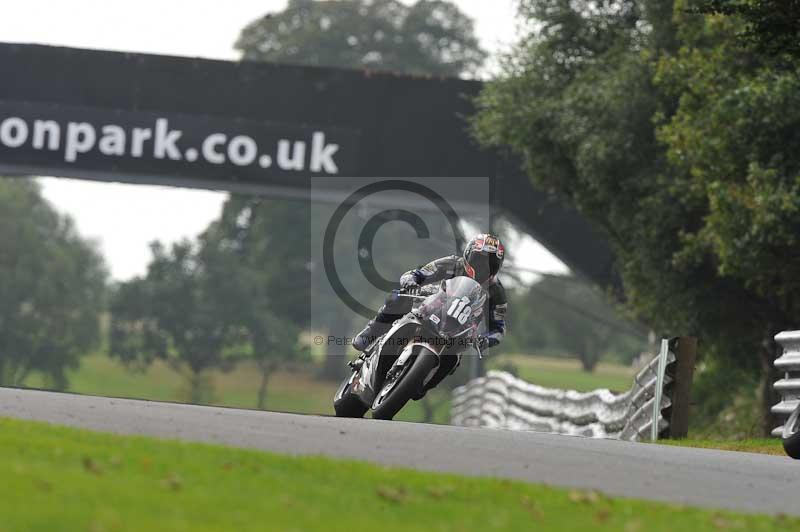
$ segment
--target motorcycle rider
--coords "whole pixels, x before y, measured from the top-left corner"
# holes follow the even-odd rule
[[[420,268],[411,270],[403,274],[400,279],[400,284],[403,289],[409,289],[434,283],[460,276],[467,276],[479,282],[487,292],[486,329],[478,338],[478,346],[481,351],[499,344],[505,333],[505,317],[507,309],[507,300],[505,290],[496,276],[502,265],[505,253],[504,247],[497,236],[487,233],[475,236],[466,244],[462,258],[456,255],[446,256],[432,261]],[[410,311],[413,304],[410,299],[398,297],[400,291],[394,290],[388,297],[376,316],[353,340],[353,347],[359,351],[363,351],[379,337],[389,330],[394,322]]]

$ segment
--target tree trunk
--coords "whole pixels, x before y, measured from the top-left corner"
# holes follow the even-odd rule
[[[31,370],[27,364],[16,364],[11,360],[3,361],[1,356],[0,359],[0,386],[10,386],[17,387],[22,385],[22,381],[28,376]]]
[[[0,386],[4,386],[7,385],[6,379],[7,367],[6,369],[7,364],[6,362],[0,354]]]
[[[584,346],[579,357],[583,371],[590,373],[593,372],[598,362],[599,357],[596,354],[594,348],[594,342],[590,339],[585,339]]]
[[[595,370],[598,360],[592,356],[584,354],[580,358],[582,369],[584,372],[591,373]]]
[[[190,376],[190,403],[195,404],[201,404],[203,401],[204,389],[204,385],[202,372],[192,370]]]
[[[344,339],[349,338],[357,332],[351,331],[352,324],[346,315],[340,313],[331,318],[328,336],[325,337],[326,355],[321,375],[324,379],[337,380],[342,378],[347,374],[348,370],[346,365],[348,360],[347,355],[350,346],[345,344]]]
[[[266,405],[266,401],[268,385],[268,382],[272,372],[272,368],[261,367],[261,378],[258,391],[257,402],[257,409],[264,410]]]
[[[774,360],[780,356],[780,347],[770,334],[762,343],[762,348],[760,349],[761,373],[761,380],[759,386],[759,392],[762,424],[760,428],[761,435],[765,437],[769,437],[771,430],[780,424],[779,418],[770,412],[772,406],[780,402],[780,397],[773,387],[774,383],[780,375],[774,366]]]
[[[13,386],[19,387],[23,386],[24,382],[31,372],[31,368],[27,366],[23,367],[13,373],[12,380]]]

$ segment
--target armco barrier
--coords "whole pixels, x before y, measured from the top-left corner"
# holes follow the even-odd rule
[[[783,378],[774,383],[774,387],[782,396],[781,402],[771,408],[772,413],[782,416],[784,421],[800,403],[800,331],[784,331],[775,336],[775,340],[783,349],[782,356],[775,360],[775,367],[783,374]],[[780,437],[784,425],[782,425],[775,428],[772,432],[773,436]]]
[[[542,431],[602,438],[614,438],[637,441],[651,438],[654,416],[657,412],[657,435],[669,436],[670,419],[674,419],[676,414],[673,408],[674,391],[683,387],[675,386],[676,358],[674,348],[679,343],[663,341],[661,353],[636,375],[631,390],[621,394],[614,394],[604,389],[583,393],[574,391],[548,388],[525,382],[505,372],[491,371],[484,377],[476,379],[454,390],[451,411],[451,421],[453,425]],[[659,407],[654,410],[660,359],[664,370],[662,390]],[[695,353],[691,353],[691,367]],[[688,398],[681,402],[688,405]]]

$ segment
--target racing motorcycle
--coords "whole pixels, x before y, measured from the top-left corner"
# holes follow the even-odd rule
[[[460,363],[463,352],[471,346],[478,350],[477,331],[482,319],[487,295],[479,283],[469,277],[459,276],[438,284],[410,290],[401,290],[397,296],[414,299],[414,305],[410,312],[395,322],[385,334],[379,337],[355,360],[349,363],[353,373],[342,382],[334,397],[334,407],[337,417],[363,417],[371,407],[373,418],[391,420],[410,399],[421,399],[427,391],[430,382],[440,382],[443,377],[439,372],[453,373]]]
[[[800,459],[800,404],[797,406],[784,425],[782,435],[782,441],[785,452],[793,459]]]

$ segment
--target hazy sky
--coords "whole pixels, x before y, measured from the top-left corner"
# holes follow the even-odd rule
[[[287,5],[287,0],[231,0],[227,2],[212,0],[26,0],[22,2],[5,2],[0,19],[0,41],[31,42],[80,47],[227,59],[238,58],[232,47],[240,31],[247,23],[269,12],[282,10]],[[492,52],[512,41],[515,33],[514,12],[514,0],[455,0],[461,9],[475,20],[477,34],[483,45]]]
[[[31,43],[224,59],[238,59],[232,46],[241,28],[253,19],[285,8],[286,0],[233,0],[226,2],[207,0],[27,0],[4,4],[0,24],[0,41]],[[125,279],[144,272],[149,258],[148,243],[155,239],[167,241],[194,236],[218,215],[226,194],[212,192],[44,178],[44,195],[61,210],[73,215],[81,233],[98,241],[115,279]],[[489,52],[497,52],[510,43],[515,35],[514,0],[455,0],[459,7],[475,20],[478,37]],[[530,257],[528,267],[550,271],[564,271],[563,265],[529,238],[525,239],[523,256]]]

